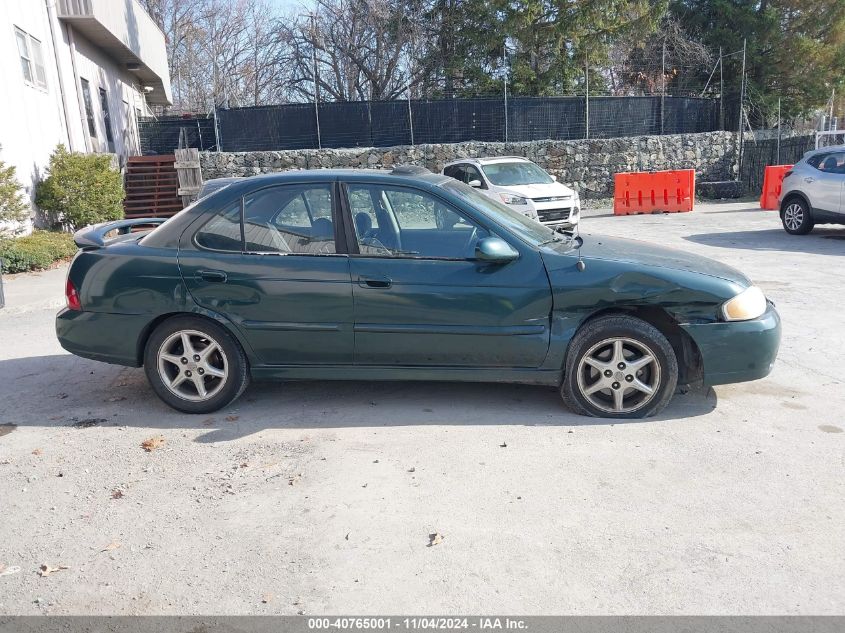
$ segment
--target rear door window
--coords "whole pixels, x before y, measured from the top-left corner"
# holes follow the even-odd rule
[[[332,184],[313,184],[309,185],[285,185],[267,188],[249,194],[223,211],[212,216],[196,233],[195,242],[200,247],[219,251],[256,253],[329,255],[337,253],[334,228],[335,206]]]

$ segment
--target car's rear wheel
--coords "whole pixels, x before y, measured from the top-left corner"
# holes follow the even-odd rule
[[[144,363],[146,375],[154,391],[169,406],[187,413],[210,413],[230,404],[242,394],[249,381],[248,362],[240,345],[225,329],[209,320],[190,316],[170,318],[157,327],[150,337],[145,348]]]
[[[667,339],[657,328],[638,318],[621,315],[610,315],[595,319],[579,330],[570,345],[561,391],[564,402],[576,413],[595,417],[618,418],[641,418],[654,415],[663,409],[671,399],[677,385],[678,367],[675,353]]]
[[[814,223],[811,212],[807,204],[801,198],[790,198],[786,203],[781,214],[781,218],[783,226],[787,233],[795,235],[804,235],[810,232],[814,228]]]

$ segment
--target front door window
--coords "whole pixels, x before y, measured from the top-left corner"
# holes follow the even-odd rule
[[[437,198],[423,191],[404,187],[351,184],[348,192],[359,253],[365,256],[463,260],[473,258],[475,245],[478,240],[489,235],[487,230]]]

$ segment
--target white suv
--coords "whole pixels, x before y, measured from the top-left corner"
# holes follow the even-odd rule
[[[445,166],[442,173],[478,189],[490,198],[506,204],[525,215],[551,227],[572,228],[580,221],[580,202],[578,193],[560,183],[536,164],[522,157],[499,157],[491,158],[465,159],[451,162]]]

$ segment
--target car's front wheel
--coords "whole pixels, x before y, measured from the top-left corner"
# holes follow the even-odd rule
[[[671,399],[677,385],[678,367],[675,353],[667,339],[657,328],[638,318],[622,315],[608,315],[589,322],[573,337],[567,357],[561,392],[564,401],[571,410],[582,415],[611,418],[642,418],[654,415],[663,409]]]
[[[801,198],[792,198],[786,202],[781,215],[782,224],[787,233],[795,235],[804,235],[809,233],[814,227],[814,223],[811,212],[807,204]]]
[[[209,320],[191,316],[181,316],[169,319],[157,327],[151,335],[145,348],[144,365],[147,378],[156,394],[167,404],[175,409],[188,413],[210,413],[230,404],[242,394],[249,381],[248,362],[240,345],[225,329]]]

